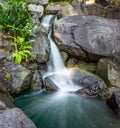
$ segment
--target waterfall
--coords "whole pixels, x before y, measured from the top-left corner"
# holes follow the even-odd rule
[[[52,22],[57,18],[53,15],[50,15],[43,17],[42,21],[42,25],[47,29],[48,33],[48,38],[50,42],[51,51],[50,58],[50,66],[54,68],[51,70],[55,70],[53,71],[57,72],[61,70],[65,69],[65,66],[62,58],[58,48],[57,47],[55,43],[51,37],[52,31]]]
[[[69,70],[65,67],[64,62],[62,58],[59,50],[52,38],[51,36],[52,34],[52,24],[54,20],[58,20],[57,19],[54,15],[46,15],[48,16],[44,16],[41,22],[41,24],[45,27],[48,32],[48,38],[50,42],[51,51],[50,54],[50,61],[48,67],[48,72],[44,75],[43,79],[47,78],[45,77],[50,77],[55,84],[57,85],[60,90],[76,90],[76,89],[75,85],[74,87],[72,81],[70,79],[70,70]]]

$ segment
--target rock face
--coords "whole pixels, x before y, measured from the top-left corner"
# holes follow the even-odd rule
[[[29,88],[30,84],[31,74],[31,72],[24,67],[23,67],[20,65],[18,65],[12,62],[9,62],[5,64],[6,68],[7,68],[10,75],[10,78],[8,79],[11,79],[11,83],[9,88],[9,92],[14,94],[18,94],[25,90]]]
[[[76,52],[79,57],[84,57],[81,55],[84,55],[87,51],[87,58],[89,58],[91,60],[97,60],[99,55],[99,57],[103,56],[112,57],[117,53],[120,53],[120,21],[116,20],[102,18],[94,16],[69,16],[71,17],[66,17],[59,20],[55,22],[54,27],[54,33],[55,37],[59,42],[60,48],[64,50],[62,51],[67,51],[72,56],[76,56]],[[84,52],[85,50],[85,53],[84,54],[80,54],[80,52]],[[75,52],[70,52],[70,51],[74,51]],[[97,55],[97,57],[95,56],[92,55]]]
[[[96,97],[107,98],[108,94],[108,90],[106,85],[102,79],[95,75],[89,72],[82,69],[75,69],[77,70],[73,70],[72,76],[73,80],[76,84],[81,85],[82,88],[77,91],[76,90],[76,94],[82,95],[85,96]]]
[[[0,112],[0,128],[9,128],[7,127],[12,128],[36,128],[36,127],[33,123],[20,109],[16,108],[11,108],[13,109],[7,109],[3,111]]]
[[[120,93],[115,93],[115,91],[109,99],[107,99],[107,103],[112,110],[117,114],[120,116]]]
[[[1,33],[0,31],[0,59],[7,58],[11,57],[10,56],[11,47],[10,44],[11,41],[8,33]]]
[[[40,28],[39,27],[37,31],[36,29],[35,38],[35,42],[32,43],[32,49],[31,53],[32,51],[32,56],[37,59],[35,60],[40,63],[43,63],[47,61],[49,56],[49,49],[50,51],[49,46],[49,41],[46,34],[40,30],[42,29]]]
[[[39,25],[40,24],[39,19],[40,18],[43,16],[44,9],[43,6],[34,4],[29,4],[28,8],[31,12],[32,10],[32,17],[33,23]]]
[[[104,80],[107,84],[108,85],[111,87],[112,86],[116,87],[120,87],[120,70],[119,66],[114,63],[114,62],[109,59],[101,59],[98,64],[97,69],[97,73],[100,77],[104,79]]]

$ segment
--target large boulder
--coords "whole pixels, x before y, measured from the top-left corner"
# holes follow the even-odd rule
[[[18,94],[29,88],[31,83],[31,73],[27,68],[23,67],[20,65],[18,65],[12,62],[9,62],[5,64],[6,67],[8,71],[10,82],[11,80],[10,86],[8,88],[9,92],[13,94]]]
[[[72,71],[72,75],[71,78],[72,78],[74,83],[76,83],[76,84],[81,86],[82,88],[76,91],[76,95],[77,94],[85,96],[94,97],[107,98],[109,94],[108,93],[108,89],[106,85],[102,79],[96,75],[87,71],[86,71],[82,69],[75,69]]]
[[[35,42],[32,43],[32,48],[31,53],[32,51],[32,57],[36,59],[37,62],[42,63],[46,62],[48,60],[50,48],[49,45],[49,41],[45,32],[42,31],[41,28],[38,28],[35,33]]]
[[[69,53],[72,56],[76,57],[80,59],[87,57],[90,60],[98,60],[100,56],[112,57],[116,55],[116,56],[119,55],[120,51],[120,21],[118,20],[107,19],[94,16],[68,16],[70,17],[65,17],[55,22],[54,27],[54,34],[56,39],[59,43],[59,47],[64,51]],[[85,53],[83,54],[80,53]]]
[[[0,83],[0,128],[9,128],[7,127],[12,128],[36,128],[36,127],[33,123],[20,109],[16,108],[15,107],[13,104],[13,99],[9,94],[6,88],[7,88],[6,85],[2,85],[2,83]]]
[[[7,109],[3,111],[4,110],[0,111],[0,128],[36,128],[36,127],[33,123],[20,109],[16,108],[11,108],[13,109]],[[2,102],[3,106],[4,106],[4,105]]]
[[[120,87],[120,69],[119,65],[118,65],[111,60],[109,59],[101,59],[98,64],[97,67],[97,73],[100,77],[104,79],[104,80],[107,84],[108,85],[111,87],[111,86]]]

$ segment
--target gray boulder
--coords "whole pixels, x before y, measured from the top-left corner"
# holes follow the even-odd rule
[[[31,50],[32,54],[32,57],[36,59],[37,62],[42,63],[46,62],[48,60],[50,47],[49,46],[49,41],[47,37],[46,32],[45,34],[42,30],[41,32],[41,28],[38,28],[35,33],[35,42],[32,43],[32,52]]]
[[[76,84],[81,86],[82,88],[76,91],[76,95],[77,94],[84,96],[97,97],[103,98],[107,98],[109,94],[108,93],[108,89],[106,85],[102,79],[96,75],[87,71],[86,71],[82,69],[76,69],[74,70],[73,70],[71,78],[72,78],[74,83],[76,83]]]
[[[72,16],[68,17],[65,17],[55,22],[54,27],[54,33],[55,37],[59,43],[60,48],[64,51],[67,52],[73,56],[80,59],[83,57],[85,58],[86,57],[82,55],[86,55],[89,60],[98,60],[100,56],[112,57],[117,56],[120,52],[120,21],[118,20],[107,19],[94,16]],[[85,54],[80,54],[82,52]],[[70,52],[73,51],[75,52]]]
[[[45,87],[47,91],[49,91],[53,92],[58,90],[59,89],[52,78],[53,77],[47,77],[43,80],[45,81],[43,82]]]
[[[30,82],[31,78],[31,72],[27,69],[26,68],[21,66],[22,65],[18,65],[12,62],[9,62],[5,64],[6,68],[7,68],[10,75],[10,78],[9,78],[11,82],[10,85],[8,89],[10,93],[14,94],[18,94],[27,89],[30,87],[31,81]]]
[[[13,109],[8,109],[0,111],[0,128],[36,128],[36,127],[33,123],[20,109],[16,108],[11,108]]]
[[[29,3],[28,8],[32,13],[32,20],[34,24],[39,25],[40,23],[39,19],[43,16],[44,10],[43,6],[40,5],[30,4]]]

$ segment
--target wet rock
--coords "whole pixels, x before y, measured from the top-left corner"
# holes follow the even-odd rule
[[[64,51],[68,53],[73,57],[79,59],[86,58],[92,61],[96,61],[100,59],[102,57],[114,57],[115,53],[120,53],[120,33],[120,21],[118,20],[107,19],[94,16],[68,16],[70,17],[65,17],[55,22],[54,27],[54,34],[58,43],[59,47]]]
[[[31,53],[32,51],[32,57],[35,58],[36,61],[40,63],[44,63],[48,60],[50,48],[49,45],[49,41],[47,37],[46,33],[45,33],[40,29],[42,28],[38,28],[35,33],[35,42],[32,43],[32,48]]]
[[[108,98],[106,102],[111,109],[117,114],[120,116],[120,92],[118,93],[116,92],[115,91],[109,99]]]
[[[16,108],[11,108],[13,109],[8,109],[0,111],[0,128],[36,128],[36,127],[33,123],[20,109]]]
[[[109,59],[101,59],[98,64],[97,67],[97,72],[96,72],[103,80],[104,78],[104,80],[107,84],[108,85],[111,87],[113,86],[116,87],[120,87],[120,69],[119,65],[116,64],[116,63]]]
[[[21,66],[22,65],[18,65],[12,62],[9,62],[5,64],[5,65],[9,72],[10,76],[10,80],[11,82],[9,87],[8,88],[9,92],[13,94],[18,94],[25,90],[29,88],[31,83],[30,78],[31,80],[31,72],[27,69],[26,68]]]
[[[44,85],[47,91],[52,91],[50,92],[57,91],[59,89],[56,85],[54,81],[51,77],[48,77],[44,79]]]
[[[72,78],[74,82],[78,85],[81,85],[82,88],[77,91],[76,90],[76,94],[83,95],[83,96],[98,97],[103,98],[107,98],[109,94],[108,93],[108,89],[106,85],[102,79],[96,75],[87,71],[86,71],[82,69],[74,69],[72,72]]]

